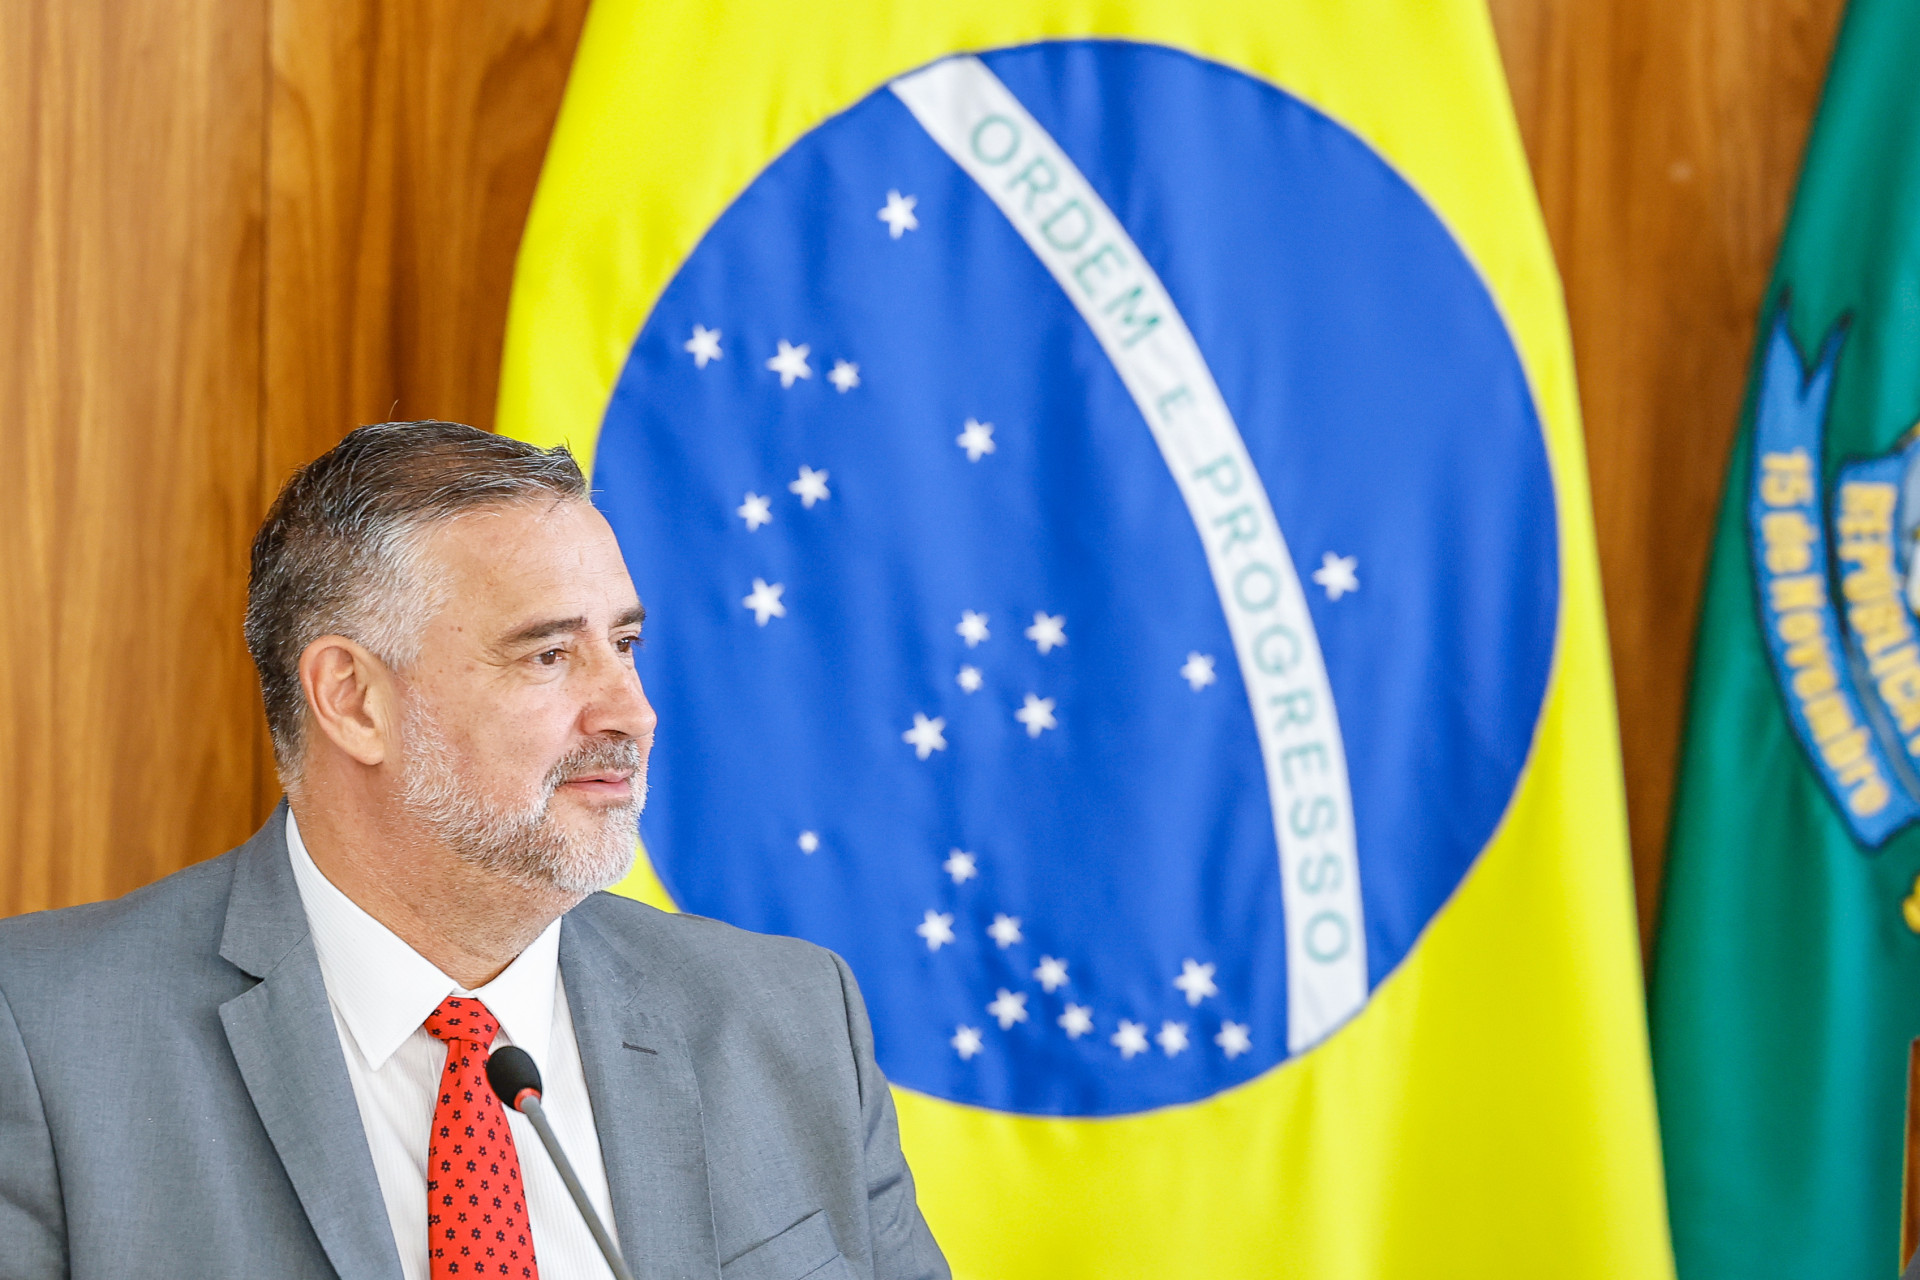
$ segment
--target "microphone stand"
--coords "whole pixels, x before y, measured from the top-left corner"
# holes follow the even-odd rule
[[[590,1201],[571,1164],[561,1148],[537,1094],[524,1093],[519,1109],[530,1121],[554,1162],[567,1189],[582,1215],[595,1241],[617,1280],[634,1280]]]
[[[558,1140],[542,1106],[539,1072],[531,1057],[517,1047],[505,1046],[489,1055],[486,1069],[489,1082],[502,1101],[528,1118],[555,1165],[566,1187],[616,1280],[635,1280],[607,1231]]]

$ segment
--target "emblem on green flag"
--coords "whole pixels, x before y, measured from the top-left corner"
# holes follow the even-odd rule
[[[1703,604],[1652,994],[1655,1063],[1677,1264],[1682,1280],[1896,1274],[1907,1046],[1920,1027],[1920,620],[1920,235],[1920,9],[1901,0],[1854,0],[1841,32],[1763,317],[1741,437],[1734,452]]]
[[[1920,652],[1912,610],[1920,601],[1920,557],[1914,554],[1920,530],[1920,476],[1910,481],[1916,451],[1909,435],[1893,452],[1841,468],[1831,508],[1823,508],[1820,460],[1835,371],[1846,333],[1840,325],[1825,339],[1816,368],[1804,369],[1790,333],[1784,305],[1770,329],[1756,393],[1749,527],[1756,594],[1762,625],[1789,719],[1813,766],[1857,840],[1872,849],[1920,815],[1920,783],[1912,769],[1920,760]]]

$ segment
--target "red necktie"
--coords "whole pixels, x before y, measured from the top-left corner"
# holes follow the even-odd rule
[[[516,1150],[502,1105],[486,1080],[485,1063],[499,1025],[482,1003],[470,997],[447,997],[424,1022],[425,1031],[448,1046],[428,1148],[428,1217],[429,1275],[436,1280],[452,1277],[504,1276],[537,1280],[537,1268]]]

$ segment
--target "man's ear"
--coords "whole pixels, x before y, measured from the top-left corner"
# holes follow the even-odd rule
[[[399,690],[390,668],[370,651],[353,640],[337,635],[326,635],[311,642],[300,655],[298,672],[312,726],[337,748],[362,765],[375,766],[396,756],[399,740],[400,718]]]

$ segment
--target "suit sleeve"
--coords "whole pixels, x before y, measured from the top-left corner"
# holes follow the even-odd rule
[[[917,1206],[912,1175],[902,1152],[893,1097],[875,1058],[871,1025],[855,979],[843,959],[832,956],[840,980],[859,1085],[874,1280],[951,1280],[950,1270]]]
[[[68,1275],[64,1214],[50,1130],[25,1044],[4,990],[0,988],[0,1154],[0,1242],[0,1280],[50,1280]]]

